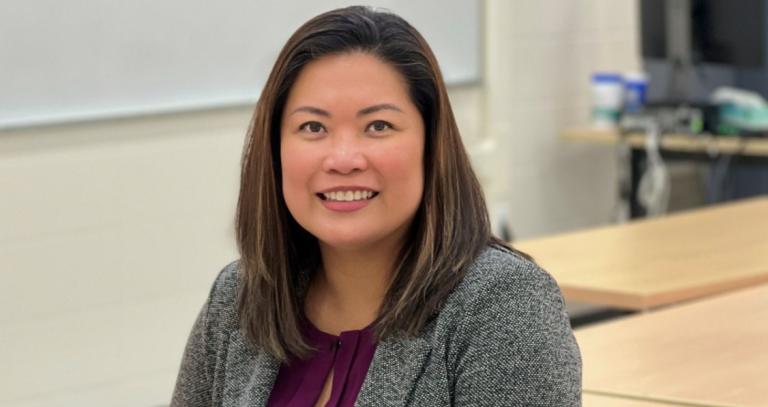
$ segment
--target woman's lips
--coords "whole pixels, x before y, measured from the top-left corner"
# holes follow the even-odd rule
[[[324,207],[330,210],[337,212],[351,212],[359,210],[369,205],[372,200],[376,199],[379,193],[375,193],[371,198],[348,201],[343,201],[329,200],[324,198],[321,193],[317,195]]]

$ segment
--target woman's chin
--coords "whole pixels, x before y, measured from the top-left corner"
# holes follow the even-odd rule
[[[337,250],[350,251],[363,249],[373,244],[377,240],[363,237],[356,237],[352,236],[340,238],[339,236],[335,236],[332,238],[327,239],[319,238],[320,244],[326,248]]]
[[[343,231],[337,230],[332,234],[320,236],[317,236],[321,246],[330,249],[346,251],[354,251],[364,249],[382,243],[385,237],[377,234],[353,232],[347,233],[343,233]]]

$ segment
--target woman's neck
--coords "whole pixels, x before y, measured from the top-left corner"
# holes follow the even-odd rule
[[[389,286],[399,245],[376,245],[371,248],[352,250],[342,250],[321,244],[322,266],[312,279],[305,302],[305,313],[315,326],[321,330],[333,334],[338,334],[343,331],[362,329],[374,321]]]

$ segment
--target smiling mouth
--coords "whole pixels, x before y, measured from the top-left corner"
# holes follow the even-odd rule
[[[342,202],[363,201],[372,199],[379,195],[379,192],[371,191],[364,191],[359,190],[355,191],[338,191],[323,193],[318,193],[316,194],[321,200],[333,202]]]

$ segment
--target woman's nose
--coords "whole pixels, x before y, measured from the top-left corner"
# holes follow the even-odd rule
[[[354,134],[338,134],[332,141],[328,153],[323,162],[323,171],[342,174],[349,174],[358,171],[363,171],[367,169],[368,163],[365,155],[358,135]]]

